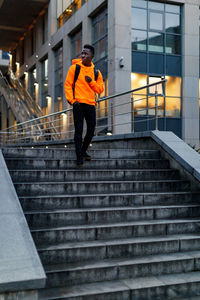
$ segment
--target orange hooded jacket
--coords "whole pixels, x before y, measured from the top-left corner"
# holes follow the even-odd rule
[[[96,104],[95,97],[95,93],[101,94],[104,90],[103,78],[101,73],[98,69],[98,76],[97,81],[95,81],[94,74],[94,65],[92,62],[90,67],[88,67],[82,64],[82,59],[74,59],[72,62],[72,66],[70,67],[66,78],[64,88],[65,86],[65,95],[67,100],[72,104],[76,101],[80,103],[85,103],[90,105],[94,105]],[[74,82],[74,78],[76,66],[76,64],[80,65],[81,66],[79,75],[77,80],[75,84],[75,98],[73,98],[73,91],[72,87]],[[90,83],[86,83],[85,76],[87,76],[91,77],[92,81]]]

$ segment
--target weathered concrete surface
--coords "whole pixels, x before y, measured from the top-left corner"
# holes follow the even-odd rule
[[[0,151],[0,297],[6,297],[1,299],[7,299],[6,296],[1,296],[4,292],[9,291],[9,292],[13,291],[32,290],[44,287],[46,276],[41,263],[22,210],[16,193],[4,160],[1,150]]]

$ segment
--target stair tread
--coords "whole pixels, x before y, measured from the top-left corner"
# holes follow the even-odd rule
[[[172,192],[168,191],[170,192],[134,192],[127,192],[126,194],[122,193],[109,193],[111,194],[106,193],[92,194],[77,194],[68,195],[70,194],[52,195],[41,195],[23,196],[19,196],[19,199],[29,199],[48,198],[68,198],[85,197],[94,197],[98,196],[99,197],[103,196],[103,197],[107,196],[111,197],[109,196],[131,195],[145,196],[152,195],[179,195],[179,194],[183,195],[187,194],[190,195],[194,193],[190,191],[176,191]]]
[[[167,275],[162,275],[147,277],[142,277],[131,279],[125,279],[119,280],[94,283],[85,284],[68,287],[64,287],[45,289],[38,292],[42,300],[49,299],[49,300],[53,299],[57,299],[65,297],[66,299],[72,297],[97,295],[115,292],[134,290],[149,288],[177,285],[188,283],[196,282],[200,282],[200,272],[190,272],[186,273],[179,273]]]
[[[53,231],[66,230],[72,230],[97,228],[101,228],[120,227],[132,226],[143,225],[147,225],[166,224],[180,224],[185,223],[200,222],[200,218],[188,218],[186,219],[167,219],[169,220],[163,219],[165,220],[160,219],[136,221],[128,222],[108,223],[100,223],[72,225],[53,227],[45,227],[33,228],[32,227],[31,232]]]
[[[113,183],[119,184],[120,182],[125,183],[154,183],[173,182],[185,182],[189,183],[189,181],[188,180],[180,179],[160,180],[160,179],[158,180],[116,180],[107,180],[103,181],[103,183]],[[98,183],[102,184],[102,182],[99,181],[95,180],[88,181],[82,180],[84,181],[63,181],[57,182],[53,181],[43,182],[41,183],[40,181],[28,182],[14,182],[14,184],[51,184],[51,185],[53,184],[55,185],[67,183],[80,184],[88,184],[86,183],[93,184]]]
[[[186,251],[188,252],[183,252],[163,254],[152,255],[139,257],[119,258],[106,259],[98,261],[99,260],[91,261],[86,261],[71,263],[60,264],[50,265],[44,265],[45,271],[47,274],[50,273],[62,271],[76,271],[80,270],[104,268],[108,267],[121,266],[141,264],[155,263],[181,260],[185,260],[197,258],[200,258],[200,251]]]
[[[121,239],[103,240],[86,241],[82,242],[73,242],[63,243],[51,245],[42,245],[38,246],[38,251],[49,250],[54,250],[71,249],[97,247],[106,246],[110,246],[125,245],[137,243],[159,242],[173,241],[184,240],[200,239],[200,234],[194,233],[190,234],[181,234],[171,235],[159,236],[141,237],[137,237]]]
[[[13,171],[24,172],[59,172],[82,172],[156,172],[178,172],[178,171],[171,169],[149,169],[140,169],[128,168],[130,169],[124,168],[119,169],[117,168],[111,168],[107,169],[105,168],[97,169],[99,168],[93,169],[95,168],[85,169],[78,169],[77,171],[77,168],[72,169],[58,169],[60,168],[54,169],[47,169],[41,168],[43,169],[9,169],[9,172],[15,172]]]
[[[163,209],[182,208],[187,208],[192,207],[190,208],[200,207],[200,204],[195,204],[191,203],[193,204],[166,205],[148,206],[140,206],[112,207],[91,208],[83,208],[63,209],[58,210],[60,209],[34,211],[24,211],[25,214],[40,214],[59,213],[72,213],[91,212],[97,212],[120,211],[139,210],[139,211],[147,209]]]

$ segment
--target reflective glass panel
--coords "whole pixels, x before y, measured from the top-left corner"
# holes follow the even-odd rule
[[[132,73],[131,74],[131,89],[134,89],[139,88],[143,86],[147,85],[147,76],[146,74]],[[137,94],[141,94],[146,95],[147,93],[147,89],[143,89],[138,91],[137,90]]]
[[[149,9],[160,10],[160,11],[164,11],[164,4],[162,3],[155,2],[149,1],[148,6]]]
[[[140,115],[146,115],[147,99],[147,89],[142,89],[132,94],[133,100],[134,101],[133,106],[134,114],[139,116]],[[148,75],[144,74],[131,73],[131,89],[134,89],[147,85],[147,76]]]
[[[147,29],[147,11],[143,9],[136,8],[132,8],[132,28],[139,29]]]
[[[100,36],[104,35],[105,33],[105,19],[104,18],[100,21],[99,26],[100,24]]]
[[[149,13],[150,25],[150,30],[158,30],[162,31],[163,29],[163,14],[161,13],[151,12]]]
[[[165,100],[165,108],[166,112],[165,110],[166,117],[171,117],[178,118],[180,117],[181,107],[181,102],[180,98],[170,98],[166,97]]]
[[[133,103],[134,115],[139,116],[146,115],[147,113],[147,97],[146,95],[144,96],[136,94],[133,94],[133,101],[134,101]]]
[[[180,33],[180,16],[178,15],[167,13],[166,12],[166,17],[165,26],[166,32],[175,33]]]
[[[106,54],[106,43],[107,39],[105,38],[103,39],[101,39],[99,43],[99,49],[100,53],[99,54],[99,58],[101,58],[105,56]]]
[[[181,97],[181,77],[167,76],[165,77],[167,80],[167,81],[165,85],[165,95],[168,96],[177,97]]]
[[[159,85],[156,85],[149,87],[149,93],[151,94],[155,94],[156,90],[158,94],[163,94],[163,85],[161,84],[157,84]],[[151,84],[161,81],[161,77],[149,77],[149,84]]]
[[[180,13],[180,6],[170,4],[166,4],[165,7],[166,11],[169,12],[176,13]]]
[[[178,35],[172,35],[166,34],[166,47],[165,52],[168,54],[179,54],[181,53],[181,49],[180,36]]]
[[[163,46],[163,34],[155,32],[149,32],[149,51],[156,52],[163,52],[164,47]]]
[[[99,23],[97,23],[93,25],[93,40],[96,41],[99,35],[98,31],[99,25]]]
[[[155,100],[155,96],[149,96],[148,99],[148,115],[155,115],[155,107],[156,103]],[[158,115],[159,116],[163,116],[164,114],[164,97],[157,97]]]
[[[132,0],[132,6],[144,8],[148,7],[147,6],[147,1],[141,0]]]
[[[136,30],[132,30],[132,50],[145,51],[147,50],[147,33],[146,31]]]

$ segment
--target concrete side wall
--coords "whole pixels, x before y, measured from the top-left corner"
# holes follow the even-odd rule
[[[0,192],[1,190],[0,199],[0,238],[1,244],[0,251],[0,299],[16,299],[14,298],[9,298],[3,293],[7,292],[33,290],[43,287],[45,283],[46,276],[33,241],[24,215],[17,196],[1,151],[0,149]],[[32,292],[31,295],[34,294],[34,297],[26,298],[17,298],[20,299],[34,299],[36,292]],[[1,296],[2,293],[5,296]]]

